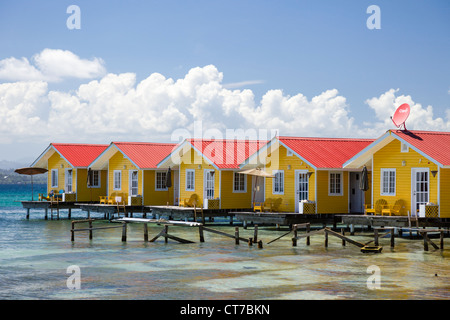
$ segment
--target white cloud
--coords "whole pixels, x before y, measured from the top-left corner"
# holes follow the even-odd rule
[[[93,58],[92,60],[82,59],[70,51],[57,49],[44,49],[43,51],[33,56],[32,61],[34,65],[26,58],[17,59],[13,57],[0,60],[0,79],[11,81],[35,81],[37,80],[49,82],[57,82],[66,78],[89,79],[100,77],[106,73],[103,60],[98,58]]]
[[[194,121],[202,120],[203,130],[211,129],[220,130],[225,137],[225,129],[277,129],[280,135],[345,137],[377,137],[394,126],[389,118],[401,103],[410,103],[412,110],[406,126],[410,129],[437,130],[450,130],[450,111],[446,111],[446,120],[434,117],[432,106],[424,107],[406,95],[398,95],[399,89],[391,89],[377,97],[370,98],[365,101],[375,115],[373,121],[358,125],[352,116],[351,109],[346,100],[336,89],[327,90],[310,99],[300,93],[292,96],[284,94],[282,90],[268,90],[259,102],[255,100],[255,96],[251,90],[231,90],[222,84],[223,74],[213,65],[191,69],[183,78],[175,80],[156,73],[137,83],[134,73],[107,74],[98,80],[93,80],[81,85],[74,91],[48,91],[47,83],[42,81],[6,83],[0,85],[0,143],[8,143],[25,140],[31,141],[108,142],[115,140],[154,141],[170,141],[171,134],[177,129],[184,128],[192,134]],[[45,67],[50,65],[47,54],[41,54],[35,69],[53,77],[63,77],[68,74],[67,70],[59,71]],[[26,60],[22,60],[23,65],[27,66]]]

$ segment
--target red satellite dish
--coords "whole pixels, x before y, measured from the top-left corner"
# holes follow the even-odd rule
[[[393,116],[391,118],[394,124],[397,128],[399,128],[403,125],[405,131],[406,129],[405,121],[407,120],[407,119],[410,113],[410,107],[407,103],[403,103],[405,104],[400,105],[397,109]]]

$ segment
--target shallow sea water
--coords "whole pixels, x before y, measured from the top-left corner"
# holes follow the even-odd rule
[[[121,228],[94,231],[93,240],[89,240],[87,232],[76,232],[74,244],[70,240],[70,222],[63,211],[60,220],[43,220],[43,212],[32,212],[30,221],[25,219],[25,210],[19,207],[2,207],[0,211],[0,299],[144,299],[161,300],[252,299],[265,300],[318,299],[322,300],[347,299],[357,300],[364,299],[450,299],[450,249],[449,238],[445,238],[445,249],[424,251],[422,241],[396,237],[395,249],[391,249],[389,239],[380,239],[383,250],[381,254],[362,254],[360,249],[348,243],[344,248],[340,239],[329,236],[329,246],[325,249],[323,235],[311,236],[311,246],[306,246],[305,239],[299,240],[297,247],[292,247],[290,235],[270,244],[266,243],[286,233],[286,228],[278,229],[268,226],[259,228],[258,239],[263,241],[263,249],[242,242],[236,246],[233,239],[205,232],[205,243],[199,243],[197,228],[170,226],[169,233],[196,242],[192,244],[181,244],[169,239],[167,245],[162,237],[153,243],[143,242],[143,226],[139,224],[129,224],[127,243],[121,243]],[[79,266],[81,273],[80,290],[68,290],[67,279],[72,275],[66,271],[70,265]],[[367,286],[367,279],[373,275],[366,270],[373,265],[378,266],[380,271],[380,289],[370,290]],[[233,235],[235,227],[225,224],[209,226]],[[368,233],[361,233],[357,231],[353,239],[363,242],[373,239]],[[161,232],[162,226],[149,225],[149,239]],[[240,228],[240,237],[249,238],[253,236],[253,227],[249,226],[247,230]],[[73,219],[86,218],[83,212],[73,211]],[[96,226],[109,226],[110,222],[96,222]]]

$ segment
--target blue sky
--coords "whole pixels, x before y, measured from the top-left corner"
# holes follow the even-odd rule
[[[422,127],[418,118],[411,123],[415,129],[437,129],[448,130],[450,121],[450,36],[450,1],[356,1],[201,1],[26,1],[16,0],[0,2],[0,61],[13,57],[17,59],[26,58],[33,64],[33,57],[47,49],[70,51],[83,60],[101,59],[105,72],[89,79],[70,77],[57,81],[42,80],[48,85],[40,97],[40,111],[30,115],[48,126],[46,107],[53,109],[55,102],[42,102],[52,90],[75,96],[80,86],[94,80],[100,81],[106,74],[135,74],[135,87],[152,74],[158,73],[175,81],[184,78],[192,68],[212,65],[224,76],[219,82],[225,88],[242,91],[249,88],[254,95],[252,107],[265,106],[261,99],[271,90],[281,90],[285,99],[301,94],[310,102],[328,90],[336,90],[334,97],[345,97],[345,102],[338,102],[356,127],[346,131],[336,130],[336,135],[359,135],[365,130],[376,137],[383,133],[388,106],[382,103],[389,97],[391,102],[411,101],[429,119]],[[35,158],[51,141],[72,140],[72,134],[59,131],[57,138],[49,130],[39,135],[31,132],[28,140],[26,133],[0,138],[0,142],[7,153],[1,159]],[[68,5],[77,4],[81,10],[81,30],[69,30],[66,25]],[[366,25],[368,5],[378,5],[381,11],[381,30],[369,30]],[[92,132],[101,140],[107,143],[112,140],[145,139],[134,135],[127,136],[124,132],[112,131],[103,134]],[[295,135],[293,125],[280,120],[274,123],[290,135]],[[158,130],[154,140],[167,138],[173,128]],[[0,84],[20,82],[6,78],[0,80]],[[307,135],[312,131],[305,127],[297,135]],[[193,122],[185,110],[187,119],[182,125]],[[361,125],[372,120],[380,125]],[[220,111],[210,116],[220,117]],[[374,98],[371,105],[366,100]],[[290,101],[288,108],[296,101]]]

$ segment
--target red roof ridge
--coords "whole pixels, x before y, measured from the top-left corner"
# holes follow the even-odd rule
[[[299,137],[283,136],[279,136],[278,139],[289,140],[308,140],[313,141],[311,140],[324,141],[344,141],[342,142],[349,141],[347,142],[361,141],[365,142],[370,141],[375,141],[375,139],[369,138],[340,138],[320,137]]]

